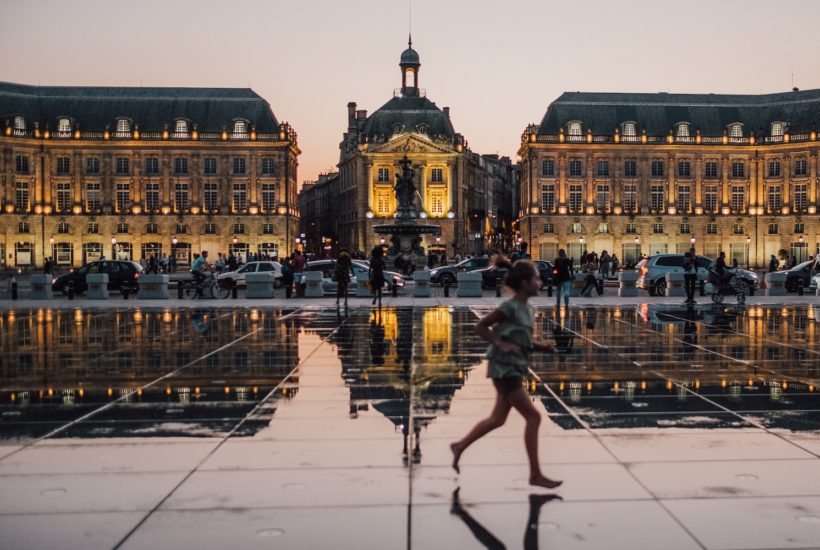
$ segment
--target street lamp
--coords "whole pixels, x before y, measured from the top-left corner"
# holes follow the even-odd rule
[[[694,247],[696,240],[695,234],[690,237],[690,242],[692,246],[693,247]]]
[[[747,270],[750,266],[750,264],[749,249],[751,240],[750,236],[747,235],[745,240],[746,244],[746,252],[747,266]]]
[[[117,256],[116,251],[117,240],[116,236],[112,236],[111,238],[112,250],[112,259],[116,259]]]
[[[640,237],[636,236],[634,240],[634,241],[636,248],[636,263],[641,259],[640,244]]]

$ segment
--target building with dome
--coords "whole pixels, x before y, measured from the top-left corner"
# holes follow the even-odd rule
[[[534,257],[553,258],[561,247],[577,260],[583,249],[616,252],[624,264],[644,253],[683,252],[694,244],[697,252],[715,258],[721,250],[744,266],[763,267],[782,250],[800,262],[820,252],[820,224],[818,220],[818,156],[817,125],[820,121],[820,90],[760,95],[600,93],[565,92],[549,106],[540,124],[529,125],[522,135],[519,154],[523,158],[518,230],[530,243]]]
[[[512,219],[515,170],[508,158],[473,153],[462,135],[455,130],[448,107],[439,108],[419,86],[420,57],[410,42],[400,58],[401,87],[395,90],[392,98],[370,115],[352,102],[348,104],[347,130],[340,145],[339,175],[335,183],[333,209],[336,225],[333,243],[366,253],[382,240],[373,230],[374,225],[391,223],[398,207],[394,191],[400,160],[406,155],[411,161],[416,177],[416,207],[426,222],[441,225],[441,234],[425,236],[421,245],[425,251],[438,249],[451,257],[457,251],[463,255],[480,253],[490,249],[508,246]]]
[[[207,249],[214,260],[218,252],[278,256],[288,250],[299,228],[296,195],[298,144],[292,127],[277,120],[267,102],[250,89],[85,87],[40,86],[0,83],[0,121],[6,121],[0,137],[3,153],[0,159],[0,252],[5,267],[40,267],[49,256],[64,270],[102,257],[139,260],[152,254],[174,256],[179,269],[189,265],[194,253]]]

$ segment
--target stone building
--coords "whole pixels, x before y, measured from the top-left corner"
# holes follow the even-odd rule
[[[339,178],[336,185],[338,238],[341,245],[366,252],[380,241],[372,226],[391,222],[398,206],[393,190],[400,161],[406,154],[416,175],[416,206],[425,222],[441,225],[440,236],[424,236],[422,244],[425,250],[440,248],[450,256],[456,251],[477,254],[489,248],[504,245],[511,228],[513,181],[515,172],[509,158],[484,157],[471,151],[464,137],[455,131],[448,107],[440,108],[427,98],[425,90],[419,88],[420,59],[411,42],[400,58],[401,86],[387,103],[368,116],[367,111],[357,109],[356,103],[348,103],[348,126],[340,145]]]
[[[75,267],[102,257],[140,260],[141,256],[173,254],[179,267],[190,265],[194,253],[207,249],[213,256],[233,250],[243,256],[250,252],[277,256],[291,244],[297,231],[296,174],[299,151],[295,132],[285,123],[279,123],[267,102],[250,89],[53,87],[0,83],[0,120],[6,121],[0,140],[3,154],[0,158],[0,250],[5,267],[39,267],[49,255],[63,268]]]
[[[521,196],[518,213],[520,234],[532,243],[531,249],[535,257],[553,258],[561,247],[577,260],[582,249],[615,252],[625,261],[633,260],[641,253],[682,252],[694,244],[698,253],[716,256],[721,250],[744,265],[764,267],[772,254],[784,249],[799,261],[814,255],[820,248],[820,224],[817,217],[818,195],[818,149],[816,125],[820,120],[820,90],[796,91],[766,95],[565,93],[550,105],[540,124],[532,124],[523,132],[519,153],[522,159]]]
[[[335,202],[336,198],[334,194],[337,188],[339,176],[337,172],[321,174],[316,182],[304,182],[298,196],[298,201],[300,216],[300,243],[305,251],[316,254],[324,252],[338,252],[337,217],[339,212]]]

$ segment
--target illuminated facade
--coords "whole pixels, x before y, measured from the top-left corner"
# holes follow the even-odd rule
[[[391,223],[397,207],[394,189],[400,161],[406,154],[412,162],[417,190],[416,205],[422,217],[442,228],[439,241],[435,236],[424,236],[422,246],[427,250],[445,246],[449,256],[457,249],[463,253],[477,253],[490,248],[501,248],[510,234],[515,172],[509,159],[473,153],[462,135],[455,132],[447,107],[441,109],[426,97],[426,92],[418,87],[420,63],[418,53],[410,47],[401,54],[402,87],[395,90],[393,98],[369,116],[365,110],[356,110],[356,103],[348,103],[348,127],[341,143],[336,209],[340,245],[367,251],[379,242],[372,225]]]
[[[141,256],[174,254],[178,266],[190,265],[193,253],[208,249],[212,256],[233,250],[245,257],[248,252],[279,256],[299,230],[296,198],[297,134],[285,123],[278,122],[266,101],[249,89],[45,87],[0,83],[0,114],[5,123],[0,161],[0,252],[6,267],[41,266],[45,257],[52,257],[61,268],[75,267],[102,257],[140,260]]]
[[[520,235],[530,241],[534,256],[551,260],[562,247],[577,260],[583,249],[615,252],[625,261],[634,260],[640,253],[683,252],[694,243],[698,252],[714,258],[722,250],[743,265],[762,267],[783,248],[799,261],[813,256],[820,247],[820,224],[817,217],[818,195],[818,150],[816,124],[820,119],[820,90],[797,91],[760,96],[655,94],[565,93],[550,105],[541,123],[528,126],[522,136],[519,152],[522,159],[521,196],[518,209]]]

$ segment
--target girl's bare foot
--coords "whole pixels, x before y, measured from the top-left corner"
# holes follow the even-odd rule
[[[460,475],[459,462],[460,457],[462,450],[457,443],[451,443],[450,446],[451,451],[453,454],[453,459],[452,466],[455,471]]]
[[[529,483],[532,485],[538,486],[550,489],[553,489],[560,486],[564,482],[559,480],[552,480],[542,475],[539,475],[535,477],[530,477]]]

